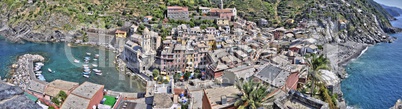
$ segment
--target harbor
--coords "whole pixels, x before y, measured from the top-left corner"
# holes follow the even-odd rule
[[[4,79],[9,78],[13,78],[13,74],[6,74],[3,72],[9,72],[13,69],[7,67],[12,65],[14,63],[23,63],[18,61],[18,57],[27,54],[38,54],[44,57],[46,59],[36,62],[30,63],[33,75],[23,74],[23,75],[29,76],[27,77],[22,76],[16,75],[16,84],[23,83],[31,79],[27,78],[30,76],[32,76],[37,79],[38,82],[50,82],[59,79],[67,81],[82,83],[86,81],[105,85],[105,89],[122,92],[141,92],[145,90],[144,88],[141,88],[139,84],[143,84],[139,78],[135,77],[128,76],[124,73],[118,72],[115,67],[114,63],[115,53],[110,52],[104,49],[92,46],[74,46],[70,47],[65,43],[56,43],[40,44],[36,43],[16,44],[10,43],[4,40],[0,40],[0,44],[10,46],[18,46],[19,49],[13,49],[5,47],[6,46],[0,47],[8,54],[2,54],[0,60],[4,60],[5,64],[0,65],[3,71],[0,73],[3,80]],[[91,72],[88,78],[84,77],[84,64],[88,66]],[[85,63],[85,57],[89,57],[91,58],[88,63]],[[37,68],[34,66],[41,66],[40,71],[33,71]],[[43,75],[38,80],[39,75]],[[91,56],[90,56],[86,53],[91,53]]]

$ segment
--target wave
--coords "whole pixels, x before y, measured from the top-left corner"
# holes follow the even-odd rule
[[[369,47],[367,47],[369,46],[365,47],[357,57],[358,58],[362,55],[367,51]]]

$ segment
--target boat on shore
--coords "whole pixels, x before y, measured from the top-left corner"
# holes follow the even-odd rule
[[[43,71],[37,71],[34,73],[39,74],[43,73],[41,72]]]
[[[39,74],[38,77],[38,79],[42,81],[46,81],[45,77],[41,74]]]
[[[38,71],[42,69],[41,68],[45,65],[43,63],[39,62],[37,63],[35,63],[34,70],[34,71]]]

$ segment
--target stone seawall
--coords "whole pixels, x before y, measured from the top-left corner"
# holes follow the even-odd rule
[[[19,56],[17,62],[12,65],[12,69],[10,72],[11,77],[8,80],[8,82],[25,89],[30,82],[33,81],[38,82],[36,83],[46,84],[46,82],[38,80],[35,76],[35,74],[33,70],[34,66],[34,62],[42,62],[46,59],[42,56],[40,55],[28,54],[24,54],[26,55]]]

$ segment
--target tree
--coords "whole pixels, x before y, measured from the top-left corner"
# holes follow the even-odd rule
[[[50,100],[57,105],[61,104],[60,103],[59,99],[57,98],[59,97],[54,97]]]
[[[187,81],[191,75],[191,72],[186,72],[184,75],[184,77]]]
[[[328,69],[330,69],[328,65],[329,65],[329,60],[322,54],[319,56],[318,56],[315,54],[311,54],[311,56],[306,56],[311,58],[310,59],[309,61],[308,59],[308,64],[310,68],[311,71],[308,72],[310,77],[312,78],[312,85],[311,90],[312,92],[315,88],[315,84],[319,78],[318,79],[318,74],[319,70]],[[313,96],[313,93],[311,93],[311,96]]]
[[[179,73],[175,73],[174,76],[174,80],[176,81],[180,80],[181,76],[181,74]]]
[[[198,69],[197,68],[194,72],[195,79],[196,78],[200,78],[201,74],[201,71]]]
[[[155,69],[154,69],[152,73],[152,74],[154,78],[159,76],[159,70]]]
[[[257,83],[252,81],[252,80],[247,81],[243,81],[243,80],[236,83],[236,86],[242,93],[239,97],[235,103],[235,106],[239,107],[237,108],[240,109],[256,109],[262,106],[262,103],[269,101],[273,101],[273,96],[268,97],[268,94],[271,93],[271,92],[266,85],[264,85],[261,83]]]
[[[60,101],[64,101],[67,97],[67,94],[63,91],[61,90],[58,95],[58,97],[62,100]]]

